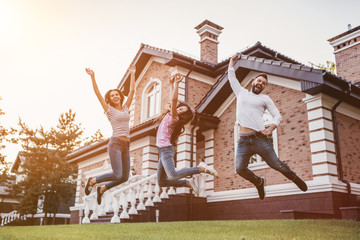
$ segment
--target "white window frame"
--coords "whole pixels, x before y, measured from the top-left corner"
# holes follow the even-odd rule
[[[252,157],[256,157],[256,161],[252,163],[249,163],[248,168],[251,170],[256,170],[261,169],[270,168],[264,160],[257,154],[256,154]],[[234,162],[236,165],[236,155],[238,143],[238,139],[240,138],[239,129],[239,125],[235,122],[234,129],[234,156]],[[278,145],[277,128],[275,128],[272,133],[273,145],[274,150],[278,157]],[[263,117],[265,127],[271,124],[272,122],[272,118],[269,112],[266,110]]]
[[[141,122],[144,122],[155,117],[160,115],[161,113],[161,109],[162,89],[162,82],[158,79],[154,78],[150,78],[150,80],[145,87],[142,93],[142,104],[141,109],[142,107],[141,114]],[[155,95],[157,91],[158,93],[158,97],[157,95],[158,103],[156,100],[156,96],[155,98],[155,102],[157,105],[158,106],[154,107],[158,109],[158,112],[155,112],[155,114],[151,116],[148,116],[149,114],[148,102],[149,96],[148,92],[150,88],[154,86],[154,85],[158,85],[158,90],[154,93]]]

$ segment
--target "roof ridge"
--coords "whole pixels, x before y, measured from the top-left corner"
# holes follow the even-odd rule
[[[168,53],[172,53],[174,52],[166,49],[165,49],[153,46],[148,44],[142,43],[141,42],[141,47],[150,49],[162,52]]]

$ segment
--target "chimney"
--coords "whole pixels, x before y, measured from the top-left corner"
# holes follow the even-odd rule
[[[335,58],[336,64],[336,69],[338,76],[339,76],[353,83],[360,81],[360,25],[352,29],[350,23],[348,26],[348,31],[340,34],[328,40],[330,44],[334,49]]]
[[[218,37],[220,34],[223,27],[220,26],[215,24],[208,20],[204,20],[202,23],[195,27],[196,30],[200,37],[200,47],[201,47],[200,51],[201,61],[204,61],[209,63],[216,64],[218,63]]]

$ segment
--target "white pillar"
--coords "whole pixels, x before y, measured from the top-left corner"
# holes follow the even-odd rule
[[[310,136],[310,142],[311,156],[313,176],[313,180],[320,180],[328,182],[338,182],[336,157],[335,148],[332,118],[331,113],[331,109],[336,102],[332,103],[325,95],[318,94],[314,96],[309,95],[303,100],[306,104],[308,112],[308,120]]]
[[[188,124],[185,126],[185,130],[180,136],[177,143],[177,151],[176,155],[177,157],[177,161],[176,168],[179,169],[186,168],[190,168],[191,166],[191,131],[193,127],[192,125]],[[196,165],[196,131],[198,128],[197,126],[194,130],[193,141],[193,160],[194,162],[193,167],[197,166]],[[184,187],[180,188],[177,188],[176,191],[178,194],[181,193],[189,193],[191,189]]]
[[[142,164],[142,175],[147,176],[149,176],[157,172],[158,159],[159,153],[158,155],[158,150],[156,146],[156,137],[152,136],[148,136],[144,138],[146,138],[147,144],[143,149]]]
[[[205,146],[205,150],[204,159],[205,163],[209,165],[210,166],[214,167],[214,136],[215,130],[213,129],[210,129],[201,133],[204,135]],[[209,195],[213,193],[214,191],[214,176],[207,174],[206,173],[205,177],[206,195]]]

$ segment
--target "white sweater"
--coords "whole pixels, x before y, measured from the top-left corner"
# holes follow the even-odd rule
[[[279,112],[274,103],[269,96],[262,94],[255,94],[241,86],[235,75],[235,71],[233,67],[229,67],[228,72],[228,78],[232,89],[235,94],[237,99],[236,112],[236,122],[242,126],[248,128],[252,129],[256,131],[264,130],[265,128],[263,120],[263,115],[266,109],[268,110],[273,118],[273,122],[277,127],[282,120],[282,118]]]

